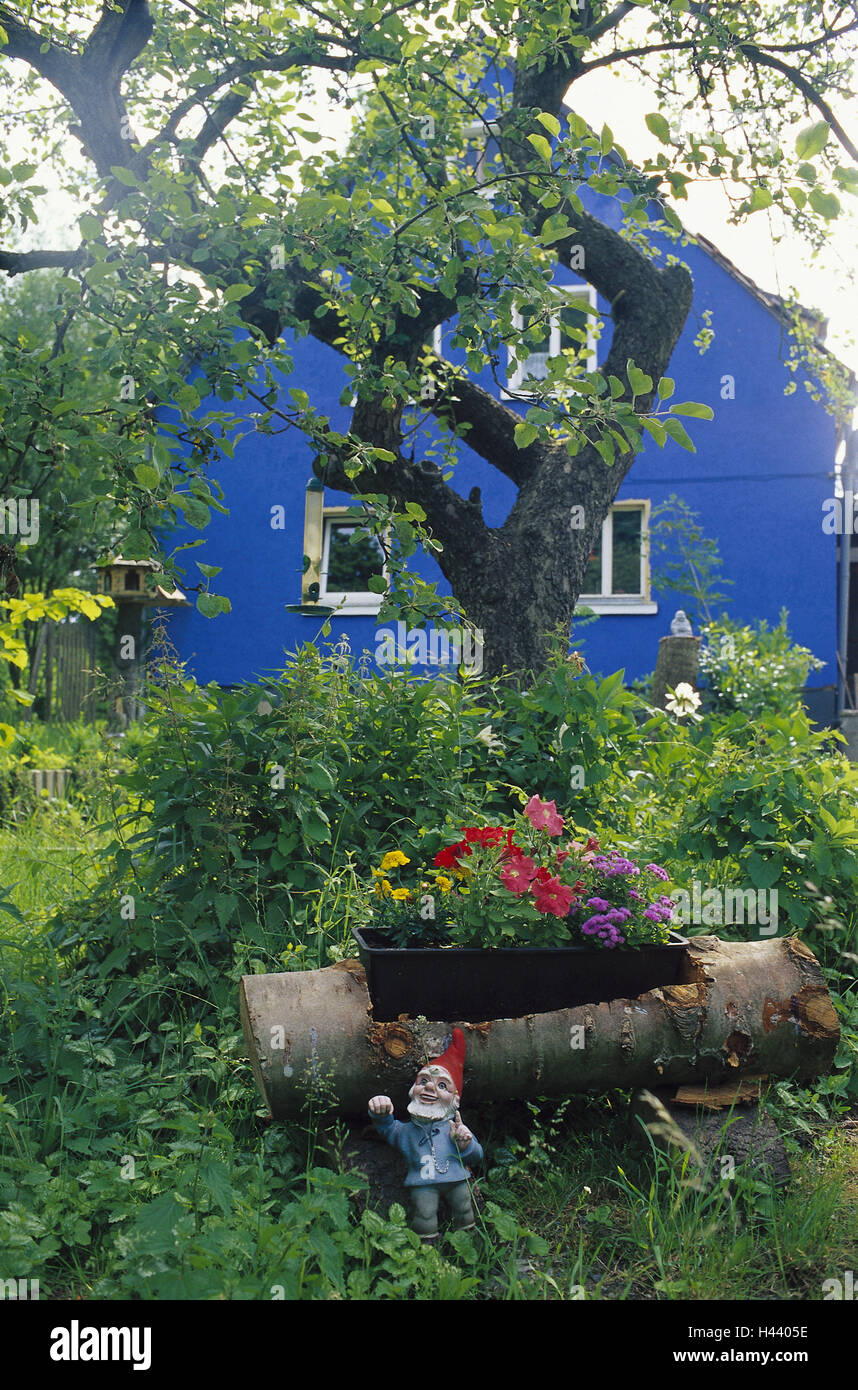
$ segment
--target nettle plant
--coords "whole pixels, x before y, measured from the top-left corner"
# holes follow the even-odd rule
[[[374,872],[374,896],[381,901],[372,918],[374,927],[385,927],[393,944],[405,946],[442,945],[497,948],[524,945],[549,948],[581,944],[607,949],[666,943],[674,902],[659,890],[668,879],[667,871],[653,863],[641,866],[615,851],[602,852],[598,840],[559,815],[555,802],[522,795],[524,806],[509,825],[463,826],[461,839],[440,849],[418,887],[394,886],[388,874],[412,862],[398,850],[388,853]]]

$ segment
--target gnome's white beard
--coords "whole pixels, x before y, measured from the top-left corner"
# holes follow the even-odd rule
[[[442,1102],[424,1103],[415,1098],[410,1101],[407,1109],[409,1115],[419,1123],[428,1123],[432,1121],[442,1121],[453,1117],[456,1107],[454,1102]]]

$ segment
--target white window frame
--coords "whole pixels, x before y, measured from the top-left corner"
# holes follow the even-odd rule
[[[370,591],[332,591],[327,588],[327,574],[331,532],[336,523],[360,526],[360,520],[349,514],[352,509],[347,506],[323,507],[322,518],[322,544],[320,562],[320,583],[319,604],[326,606],[335,607],[342,616],[377,615],[384,596]],[[386,565],[382,565],[382,571],[387,578]]]
[[[580,285],[552,286],[559,302],[557,314],[551,314],[548,358],[559,356],[563,347],[560,312],[564,300],[585,299],[594,311],[598,308],[596,291],[593,286],[585,283]],[[503,399],[513,399],[512,393],[518,396],[524,395],[527,400],[536,393],[523,393],[523,384],[529,375],[528,363],[532,354],[523,361],[515,361],[508,346],[507,351],[507,390],[503,392]],[[596,318],[588,314],[587,337],[588,351],[586,369],[592,372],[598,369]],[[513,309],[513,324],[517,330],[524,331],[524,321],[520,310]]]
[[[648,546],[651,499],[624,499],[614,503],[602,524],[601,543],[601,593],[589,594],[582,592],[579,596],[579,603],[597,613],[608,614],[654,614],[658,612],[658,604],[651,598],[651,581]],[[614,594],[612,592],[613,550],[613,517],[616,512],[633,510],[641,512],[640,594]]]

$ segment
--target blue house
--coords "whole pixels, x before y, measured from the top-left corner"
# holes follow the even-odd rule
[[[786,607],[792,637],[826,663],[812,678],[811,710],[826,723],[834,718],[838,643],[836,542],[823,523],[825,502],[834,496],[835,457],[841,441],[833,417],[802,388],[787,396],[789,343],[782,300],[759,289],[703,236],[678,251],[693,274],[694,304],[670,365],[678,399],[704,402],[714,409],[714,422],[692,421],[696,455],[669,441],[662,450],[649,438],[622,485],[592,556],[580,602],[599,616],[582,634],[589,669],[606,673],[624,667],[628,681],[653,671],[659,638],[667,633],[682,595],[660,593],[651,576],[648,536],[653,509],[677,494],[700,518],[703,532],[720,546],[724,577],[731,580],[729,615],[736,622],[776,621]],[[214,515],[193,558],[222,567],[216,587],[231,598],[232,612],[209,621],[192,608],[170,614],[171,639],[198,680],[231,684],[281,670],[285,654],[308,641],[347,639],[355,659],[365,651],[382,664],[399,645],[401,634],[378,628],[379,596],[368,587],[369,576],[381,570],[381,558],[369,536],[355,546],[350,496],[324,488],[313,476],[311,448],[297,432],[249,436],[212,470],[224,489],[230,516]],[[550,329],[525,363],[510,361],[506,384],[512,391],[545,374],[547,359],[560,351],[563,322],[592,325],[586,349],[590,368],[605,358],[609,322],[587,314],[585,304],[604,314],[607,307],[585,282],[560,266],[556,277],[557,313]],[[337,352],[309,336],[294,345],[295,369],[286,386],[302,388],[335,429],[348,431],[350,408],[343,360]],[[502,525],[515,497],[514,485],[461,442],[452,486],[464,496],[479,486],[487,526]],[[586,190],[587,209],[614,227],[620,222],[616,201]],[[437,329],[433,347],[449,361],[464,361],[450,346],[450,324]],[[434,561],[420,554],[413,562],[420,575],[446,589]],[[704,353],[694,341],[710,322],[714,337]],[[477,380],[496,396],[505,394],[486,371]],[[652,235],[664,254],[677,254],[676,244]],[[331,637],[321,638],[321,627],[331,610]]]

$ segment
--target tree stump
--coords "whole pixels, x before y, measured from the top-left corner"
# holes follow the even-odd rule
[[[700,636],[668,636],[660,638],[657,660],[649,703],[664,709],[667,691],[684,682],[696,689],[698,677]]]

